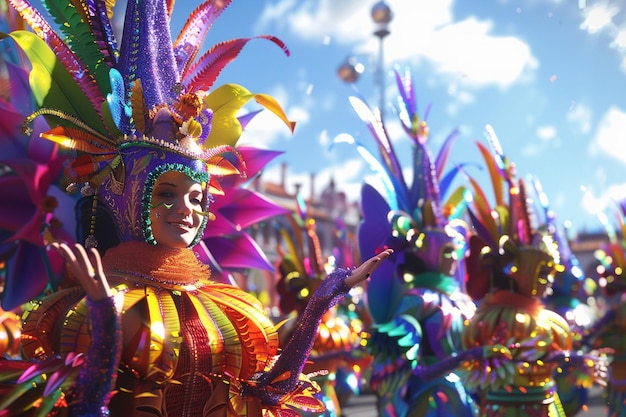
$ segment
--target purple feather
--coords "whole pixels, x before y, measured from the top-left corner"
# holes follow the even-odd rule
[[[472,226],[475,230],[477,234],[481,239],[485,241],[485,244],[491,248],[492,250],[497,251],[498,249],[498,242],[494,241],[493,237],[488,229],[484,226],[480,220],[472,211],[468,209],[467,212],[471,222]]]
[[[216,197],[216,203],[211,206],[211,210],[216,212],[218,216],[223,215],[240,230],[246,228],[263,220],[276,216],[285,214],[290,211],[271,201],[266,197],[258,193],[242,188],[237,188],[228,191],[229,197],[223,206],[218,203],[220,199]]]
[[[30,86],[28,81],[29,73],[24,67],[19,66],[7,61],[5,61],[6,68],[9,76],[10,84],[10,101],[13,108],[20,113],[24,115],[31,113],[33,110],[33,104]],[[14,125],[18,128],[21,124],[21,123]]]
[[[459,131],[455,128],[446,138],[440,149],[438,153],[435,162],[436,176],[439,180],[441,178],[442,172],[446,162],[449,156],[452,146],[459,135]]]
[[[179,73],[184,74],[195,59],[207,33],[215,21],[228,6],[232,0],[226,0],[218,2],[210,0],[202,4],[192,12],[173,45],[174,53],[177,62]]]
[[[441,200],[436,170],[429,150],[424,146],[423,156],[424,160],[423,166],[424,172],[426,191],[426,197],[431,200],[434,208],[437,224],[441,226],[445,224],[446,222],[442,215],[441,208]]]
[[[50,363],[48,362],[42,362],[40,363],[36,363],[32,365],[27,369],[23,372],[17,381],[17,384],[20,384],[32,378],[40,375],[45,372],[45,367],[49,367]]]
[[[392,228],[387,219],[390,208],[384,198],[370,185],[366,183],[362,187],[360,200],[363,219],[358,227],[357,237],[361,258],[366,259],[378,253],[384,249],[391,234]],[[390,319],[392,300],[396,300],[400,292],[400,283],[395,277],[395,270],[396,266],[395,257],[381,264],[369,279],[367,286],[368,299],[367,303],[369,311],[376,323],[384,323]]]
[[[259,109],[259,110],[254,111],[238,117],[237,118],[240,124],[242,129],[245,129],[248,123],[258,114],[263,111],[263,109]]]
[[[117,52],[117,44],[108,14],[105,1],[87,0],[85,2],[89,14],[90,22],[90,27],[95,39],[97,45],[104,58],[104,62],[110,67],[115,67],[118,59]]]
[[[385,323],[393,318],[393,309],[396,302],[404,292],[400,281],[396,276],[396,271],[397,265],[389,260],[387,260],[379,266],[369,279],[367,286],[367,299],[366,304],[370,314],[376,323]]]
[[[355,111],[361,120],[365,123],[378,145],[381,156],[389,170],[395,178],[402,179],[402,170],[396,156],[392,145],[389,139],[383,123],[377,118],[368,105],[360,98],[353,96],[349,98],[349,99]]]
[[[240,146],[236,148],[238,150],[246,164],[246,174],[249,179],[255,176],[271,161],[278,156],[284,153],[283,151],[268,150],[245,146]]]
[[[417,111],[417,106],[415,98],[415,93],[413,87],[412,79],[409,71],[407,70],[405,73],[404,79],[401,75],[398,70],[394,70],[396,81],[400,95],[402,103],[410,119]]]
[[[363,219],[358,227],[359,241],[359,246],[362,259],[367,259],[383,250],[389,236],[391,236],[392,228],[387,219],[390,208],[388,204],[375,188],[366,183],[362,186],[360,204],[363,215]]]
[[[47,397],[63,384],[69,377],[74,376],[74,378],[78,373],[78,369],[73,367],[68,366],[64,366],[57,370],[49,376],[46,385],[44,389],[43,396]],[[71,375],[75,373],[76,375]]]
[[[8,262],[8,270],[4,290],[2,294],[2,308],[6,311],[14,310],[24,303],[40,296],[45,289],[49,281],[47,270],[44,261],[42,257],[45,256],[43,248],[27,242],[21,241],[16,252]]]
[[[215,237],[205,240],[206,245],[210,250],[215,259],[219,260],[219,265],[225,270],[255,268],[263,270],[274,271],[273,266],[255,240],[245,233],[237,236],[223,237]]]

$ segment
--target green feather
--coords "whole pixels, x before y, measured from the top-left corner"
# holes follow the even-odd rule
[[[109,68],[105,61],[105,57],[100,50],[96,42],[96,39],[88,23],[84,20],[83,15],[72,3],[66,0],[44,0],[43,4],[58,25],[62,33],[66,36],[65,42],[80,60],[88,69],[96,81],[104,97],[111,92],[108,73]]]
[[[23,49],[32,65],[29,80],[33,95],[39,108],[52,108],[73,115],[104,135],[108,136],[105,126],[90,101],[69,73],[57,59],[54,53],[43,40],[31,32],[23,31],[15,31],[9,34],[0,33],[0,39],[10,37]],[[55,118],[48,121],[53,126],[60,124],[66,126],[73,126],[69,123]]]
[[[64,394],[63,390],[59,388],[49,395],[43,398],[43,400],[37,409],[37,413],[34,417],[45,417],[49,416],[49,414],[53,409],[57,402]]]

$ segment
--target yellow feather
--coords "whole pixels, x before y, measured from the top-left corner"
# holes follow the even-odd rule
[[[505,205],[504,201],[503,190],[503,178],[501,174],[491,153],[487,147],[479,142],[477,144],[486,164],[489,171],[490,176],[494,193],[496,204],[501,206]]]
[[[270,96],[263,94],[253,94],[244,87],[236,84],[226,84],[217,88],[208,94],[204,99],[205,105],[213,111],[213,117],[211,131],[207,139],[206,144],[211,147],[222,145],[226,145],[235,146],[241,135],[242,131],[242,127],[237,118],[237,114],[241,109],[250,99],[255,98],[257,102],[275,114],[286,123],[289,128],[293,131],[295,123],[288,120],[284,112],[278,103]]]
[[[143,91],[141,81],[140,79],[136,79],[131,88],[131,95],[132,115],[135,126],[138,132],[139,133],[143,134],[145,130],[145,115],[146,115],[144,98],[143,97]]]
[[[288,127],[293,134],[293,130],[294,131],[296,123],[288,119],[282,108],[278,102],[272,97],[266,94],[256,94],[254,97],[257,102],[269,110],[281,119]]]

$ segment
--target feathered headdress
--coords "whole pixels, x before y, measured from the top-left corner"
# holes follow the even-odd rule
[[[154,244],[148,216],[151,188],[160,172],[175,170],[182,172],[199,182],[207,183],[210,195],[223,192],[215,177],[243,172],[244,164],[234,147],[248,118],[238,119],[236,113],[252,98],[279,116],[290,128],[294,127],[275,100],[265,94],[253,94],[241,86],[230,84],[210,90],[221,70],[234,59],[251,38],[235,39],[217,44],[195,60],[209,28],[231,1],[205,1],[192,12],[178,37],[174,41],[168,28],[174,2],[166,0],[128,1],[120,49],[112,26],[113,2],[86,0],[43,0],[44,5],[60,29],[60,35],[44,17],[25,0],[9,0],[34,32],[16,31],[4,36],[14,39],[25,52],[32,64],[30,83],[39,109],[26,119],[25,128],[38,116],[44,116],[53,128],[41,136],[78,152],[67,172],[77,184],[85,183],[83,193],[94,193],[94,211],[101,201],[114,218],[122,241],[143,239]],[[281,41],[271,36],[260,36],[276,44],[289,54]],[[86,245],[95,246],[92,229]],[[200,232],[195,243],[202,237]]]
[[[346,135],[339,136],[334,142],[352,142],[383,184],[381,193],[371,185],[364,184],[361,194],[361,209],[364,217],[358,228],[359,251],[363,258],[372,256],[388,247],[395,249],[392,257],[378,268],[368,283],[368,292],[376,296],[370,297],[369,308],[375,320],[383,322],[387,320],[388,310],[398,286],[406,284],[417,286],[417,276],[426,271],[445,272],[440,269],[447,258],[464,257],[466,225],[462,218],[466,200],[467,189],[461,187],[450,193],[451,184],[459,170],[454,168],[444,175],[444,167],[459,131],[453,130],[446,139],[435,158],[426,146],[429,132],[427,122],[428,110],[420,120],[413,82],[408,71],[404,77],[396,70],[396,80],[399,92],[398,103],[399,118],[405,131],[412,140],[413,150],[413,177],[410,184],[406,181],[399,161],[384,124],[360,97],[350,97],[350,101],[357,114],[368,127],[378,146],[380,159],[376,157],[364,146]],[[453,273],[460,279],[464,275],[461,269]],[[397,270],[403,264],[402,271]]]
[[[491,207],[484,191],[475,179],[469,178],[473,188],[473,206],[467,209],[475,232],[469,239],[470,253],[467,259],[468,277],[467,292],[475,299],[480,299],[493,288],[507,289],[527,295],[541,297],[556,268],[560,268],[558,247],[548,230],[537,228],[533,221],[525,183],[522,179],[516,179],[515,166],[504,154],[500,143],[492,127],[488,125],[486,129],[486,138],[491,146],[491,150],[481,143],[476,142],[488,169],[495,197],[495,205]]]

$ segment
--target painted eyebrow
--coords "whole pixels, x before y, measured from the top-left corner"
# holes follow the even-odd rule
[[[177,187],[177,185],[173,183],[165,182],[161,182],[156,185],[157,186],[164,186]]]

